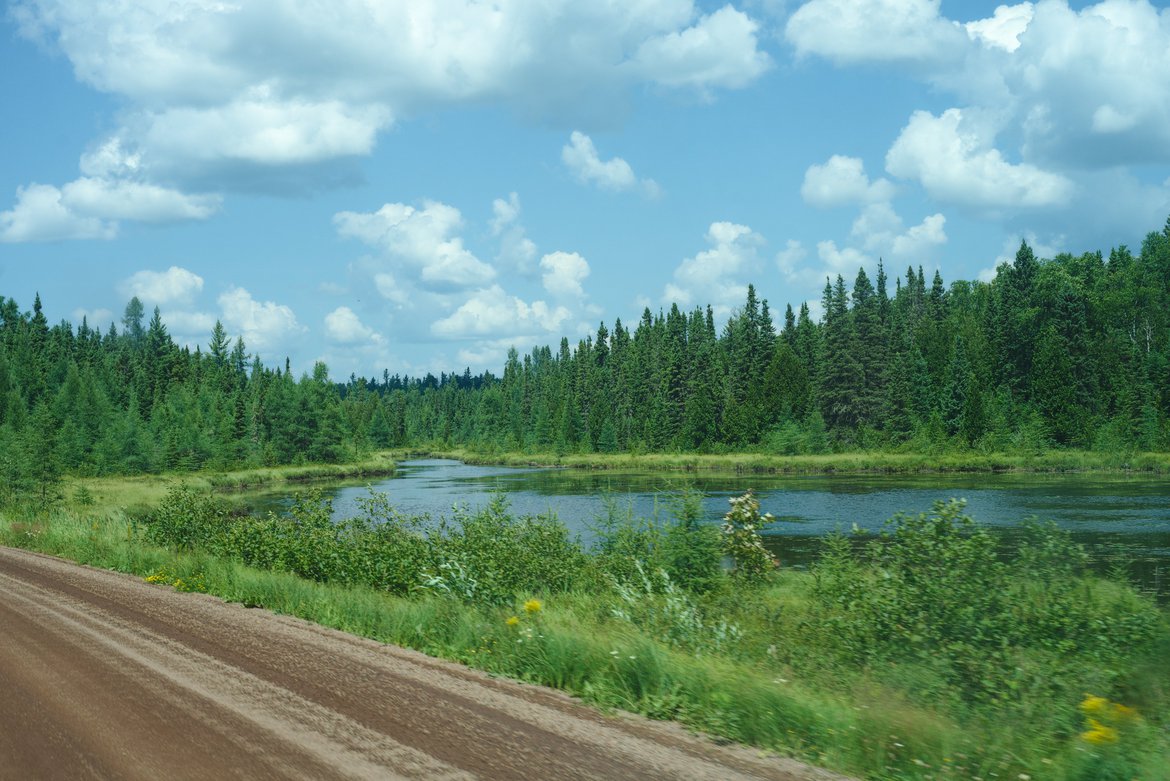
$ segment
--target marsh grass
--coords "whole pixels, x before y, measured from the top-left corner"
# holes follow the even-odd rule
[[[1116,452],[1073,450],[1049,450],[1036,453],[1008,453],[965,451],[931,453],[890,451],[864,451],[809,455],[785,455],[763,452],[712,453],[566,454],[530,452],[478,451],[474,449],[437,447],[395,452],[397,458],[422,457],[450,458],[473,464],[520,466],[542,466],[634,472],[647,471],[817,475],[822,474],[905,474],[1018,472],[1029,473],[1095,472],[1162,474],[1170,473],[1170,453]]]
[[[251,567],[223,551],[214,556],[199,544],[161,545],[149,540],[141,520],[119,511],[101,511],[100,489],[92,489],[96,502],[84,512],[59,510],[0,514],[0,542],[132,574],[168,587],[207,593],[471,665],[493,674],[554,686],[605,708],[619,709],[682,722],[698,730],[873,779],[1020,778],[1078,781],[1115,778],[1161,779],[1170,765],[1170,671],[1165,663],[1170,647],[1166,618],[1129,587],[1031,560],[1032,571],[999,568],[979,541],[943,533],[930,537],[930,523],[909,527],[918,537],[864,554],[810,573],[779,571],[754,587],[727,578],[700,591],[672,589],[669,575],[655,575],[627,600],[601,570],[603,555],[565,559],[582,572],[551,590],[502,578],[515,592],[483,602],[417,587],[401,595],[361,585]],[[897,579],[899,561],[912,563],[935,543],[1005,579],[1014,598],[1005,611],[981,617],[1007,633],[1029,630],[1043,637],[1010,640],[1011,652],[1003,656],[955,646],[946,636],[902,654],[896,643],[859,646],[854,640],[892,629],[871,608],[896,604],[900,615],[912,616],[970,584],[939,577],[918,592],[881,588],[883,568]],[[1134,707],[1143,717],[1114,743],[1089,743],[1080,704],[1087,690]],[[508,547],[479,550],[480,568],[524,560],[528,552],[562,551],[555,534],[511,535]],[[465,553],[478,536],[524,528],[499,511],[447,550]],[[955,683],[954,675],[990,669],[995,676],[972,687]],[[1124,629],[1125,642],[1088,643],[1078,632],[1114,633]],[[721,622],[735,623],[739,634],[714,644],[708,633]],[[1053,624],[1037,618],[1069,613],[1072,599],[1084,620]],[[670,544],[642,546],[663,556],[642,566],[668,568]],[[975,616],[950,615],[951,631],[963,634],[962,621]],[[615,614],[622,609],[644,611],[632,621]],[[1057,546],[1048,557],[1067,557],[1068,550]],[[972,664],[986,657],[1003,669]],[[215,522],[232,524],[230,513]]]

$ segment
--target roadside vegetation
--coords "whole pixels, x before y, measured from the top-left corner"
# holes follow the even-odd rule
[[[403,517],[378,493],[365,499],[359,517],[333,524],[328,505],[312,492],[300,496],[287,515],[247,516],[203,485],[177,484],[149,512],[88,512],[85,506],[38,512],[27,509],[2,516],[0,542],[136,574],[149,582],[267,608],[454,660],[497,674],[558,687],[599,705],[683,722],[699,730],[873,779],[1023,778],[1085,781],[1164,778],[1170,762],[1170,621],[1152,600],[1121,580],[1089,575],[1083,551],[1052,526],[1033,526],[1018,553],[1004,561],[990,536],[970,522],[959,503],[940,504],[929,514],[894,518],[880,537],[831,537],[810,572],[778,570],[758,542],[759,508],[750,495],[736,499],[722,528],[699,523],[695,498],[681,500],[671,521],[654,523],[613,509],[596,523],[596,542],[586,551],[555,517],[515,517],[501,498],[483,510],[442,519]]]

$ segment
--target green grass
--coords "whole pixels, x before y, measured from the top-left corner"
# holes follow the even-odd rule
[[[961,649],[906,655],[873,642],[859,649],[841,642],[871,629],[869,622],[896,609],[914,615],[905,588],[886,588],[864,561],[813,574],[781,570],[760,587],[740,586],[730,578],[710,593],[628,591],[625,601],[596,574],[564,590],[544,594],[540,610],[525,612],[526,590],[493,604],[439,596],[424,590],[397,597],[368,587],[305,580],[289,573],[253,569],[231,558],[152,545],[124,512],[99,510],[97,502],[84,512],[59,510],[32,516],[0,515],[0,541],[135,575],[167,587],[211,593],[230,601],[263,607],[384,642],[395,643],[501,675],[557,687],[598,705],[678,721],[709,733],[873,779],[1020,778],[1078,781],[1115,778],[1161,779],[1170,765],[1170,633],[1166,618],[1123,584],[1079,578],[1068,589],[1042,590],[1031,577],[1020,580],[990,563],[990,573],[1022,588],[1012,610],[995,620],[1041,628],[1055,644],[1033,643],[1026,636],[995,660],[988,683],[967,699],[946,678],[953,670],[931,658],[952,658],[978,666],[981,654]],[[1072,624],[1045,630],[1031,615],[1085,615],[1102,633],[1143,631],[1141,621],[1155,620],[1159,646],[1141,651],[1097,643],[1074,649],[1059,645],[1061,633],[1080,631]],[[1097,747],[1080,736],[1088,724],[1076,707],[1087,691],[1127,703],[1144,715],[1142,722],[1121,726],[1117,742]],[[481,555],[522,558],[524,551],[490,551],[490,540],[473,535],[460,537],[465,563],[476,563],[467,541],[488,549]],[[518,536],[511,545],[547,551],[548,538]],[[480,535],[523,527],[491,525],[480,525]],[[956,550],[978,564],[979,548]],[[1042,613],[1056,597],[1074,600]],[[897,579],[897,560],[890,560],[886,568]],[[968,588],[962,577],[949,587]],[[581,562],[583,573],[597,563]]]
[[[107,515],[125,510],[138,511],[157,506],[171,489],[181,484],[229,495],[236,494],[241,499],[266,493],[286,494],[317,482],[335,484],[347,482],[361,483],[366,478],[393,475],[396,465],[390,452],[378,452],[350,464],[322,464],[242,469],[223,472],[206,471],[176,474],[93,477],[66,477],[59,486],[64,508],[91,515]]]
[[[669,453],[623,454],[571,454],[481,451],[470,448],[434,448],[395,452],[399,458],[424,456],[455,459],[469,463],[520,466],[546,466],[619,471],[659,471],[782,474],[842,474],[855,473],[900,474],[1022,472],[1048,473],[1071,472],[1097,472],[1170,474],[1170,453],[1133,453],[1125,454],[1070,450],[1051,450],[1035,454],[959,452],[955,453],[851,452],[835,454],[789,456],[749,452],[722,454]]]

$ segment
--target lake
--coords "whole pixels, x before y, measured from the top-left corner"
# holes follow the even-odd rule
[[[592,537],[591,526],[607,513],[607,503],[635,517],[671,517],[680,491],[688,487],[702,492],[704,517],[715,524],[728,509],[728,498],[753,490],[761,503],[761,513],[772,513],[778,520],[764,531],[768,546],[785,566],[805,566],[815,555],[821,537],[835,531],[849,532],[855,525],[870,532],[880,532],[885,521],[899,512],[916,513],[929,510],[934,501],[956,498],[966,499],[968,513],[977,521],[1000,532],[1010,542],[1013,530],[1027,517],[1053,521],[1088,547],[1098,567],[1123,562],[1133,578],[1164,596],[1170,593],[1170,478],[1092,474],[994,474],[798,476],[660,473],[648,474],[559,469],[476,466],[450,460],[424,459],[401,462],[394,477],[380,479],[369,487],[387,494],[397,510],[410,515],[449,516],[455,504],[475,511],[501,492],[517,515],[531,515],[553,512],[587,544]],[[350,486],[326,490],[338,518],[360,514],[355,500],[368,494],[367,488]],[[279,506],[280,499],[259,509]]]

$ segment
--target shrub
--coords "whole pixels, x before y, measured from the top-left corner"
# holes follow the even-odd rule
[[[772,557],[765,547],[758,529],[774,520],[772,514],[760,515],[758,501],[750,491],[744,495],[728,499],[732,509],[725,515],[722,528],[723,552],[730,557],[734,565],[733,574],[739,579],[752,583],[761,582],[776,565]]]
[[[994,538],[964,514],[962,501],[938,502],[930,514],[894,516],[881,538],[858,548],[839,536],[828,541],[822,558],[814,568],[813,598],[817,617],[804,627],[820,643],[855,662],[913,663],[941,678],[945,687],[967,702],[986,701],[1013,708],[1026,690],[1057,699],[1086,678],[1109,685],[1126,657],[1148,646],[1158,634],[1160,618],[1157,607],[1131,590],[1097,583],[1084,576],[1085,552],[1054,526],[1030,525],[1019,555],[1010,564],[999,559]]]

